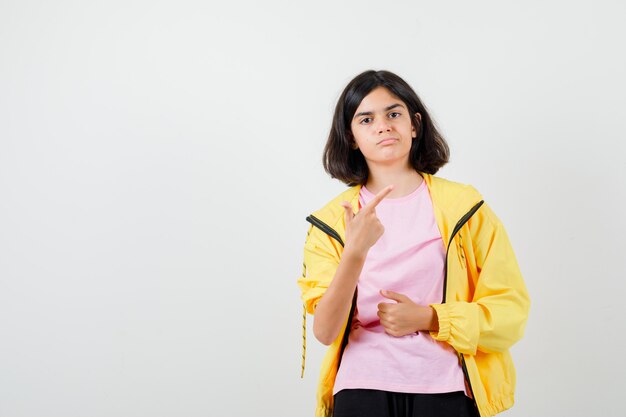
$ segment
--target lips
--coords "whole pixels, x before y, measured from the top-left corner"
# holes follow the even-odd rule
[[[383,145],[393,143],[398,141],[398,139],[396,138],[386,138],[377,143],[380,145]]]

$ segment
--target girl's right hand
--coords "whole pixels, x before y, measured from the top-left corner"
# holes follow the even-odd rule
[[[361,208],[359,212],[355,215],[349,202],[345,201],[341,203],[345,210],[346,236],[346,240],[344,250],[348,250],[357,255],[365,257],[370,248],[374,245],[384,232],[384,227],[376,215],[375,207],[393,190],[394,185],[389,185],[374,196],[370,202]]]

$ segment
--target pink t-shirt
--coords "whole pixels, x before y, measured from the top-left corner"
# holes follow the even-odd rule
[[[376,206],[376,214],[385,229],[384,233],[368,252],[357,287],[357,304],[348,343],[344,351],[334,386],[333,394],[345,388],[361,388],[410,393],[440,393],[466,390],[463,375],[455,350],[446,343],[435,341],[426,331],[397,338],[385,333],[377,315],[379,302],[396,303],[383,297],[378,291],[384,289],[407,295],[413,301],[421,305],[441,302],[443,293],[443,280],[445,256],[445,246],[435,220],[430,194],[427,186],[423,180],[416,190],[401,198],[385,198]],[[374,195],[363,186],[359,196],[362,207],[368,203]]]

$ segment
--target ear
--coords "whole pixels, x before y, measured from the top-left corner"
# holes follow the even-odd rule
[[[415,113],[415,116],[418,121],[419,126],[421,127],[422,118],[420,113]],[[412,137],[415,138],[417,137],[417,133],[415,127],[412,127]]]

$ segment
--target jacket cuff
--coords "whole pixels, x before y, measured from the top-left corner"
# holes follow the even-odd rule
[[[447,341],[450,337],[450,332],[451,328],[450,321],[450,315],[448,306],[444,304],[429,304],[436,312],[438,317],[439,331],[429,331],[431,337],[438,341]]]

